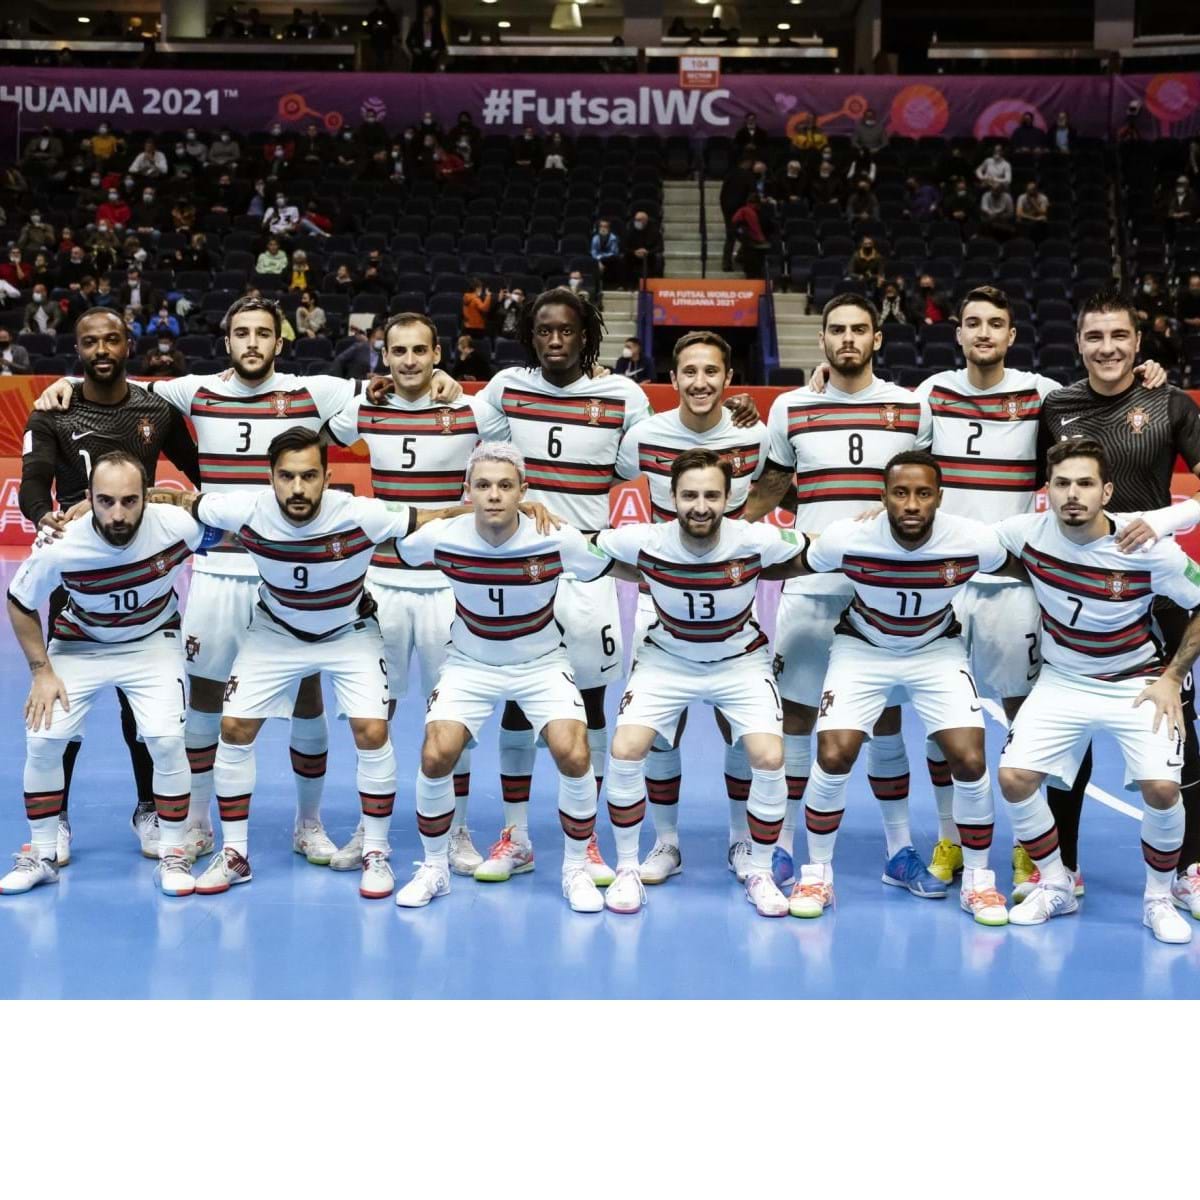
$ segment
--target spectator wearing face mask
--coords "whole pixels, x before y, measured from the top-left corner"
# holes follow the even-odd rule
[[[1032,112],[1026,111],[1022,116],[1019,124],[1010,134],[1010,145],[1015,157],[1022,157],[1026,159],[1046,153],[1047,141],[1045,132],[1036,126]]]
[[[56,283],[58,287],[67,288],[74,286],[78,286],[84,277],[94,274],[95,268],[93,261],[87,256],[83,247],[76,244],[68,253],[66,257],[59,261]]]
[[[116,189],[109,189],[104,202],[96,207],[94,217],[96,222],[107,222],[113,229],[122,230],[129,224],[132,216],[132,210],[130,206]]]
[[[334,273],[327,277],[323,285],[323,289],[338,295],[352,296],[357,290],[357,284],[347,265],[343,263],[339,265]]]
[[[40,286],[33,290],[31,302],[24,308],[22,332],[33,333],[55,333],[64,319],[61,307],[55,302],[49,299],[47,291]]]
[[[304,215],[301,220],[301,227],[320,236],[328,236],[332,233],[333,227],[332,220],[320,211],[318,204],[315,199],[311,199],[306,203]]]
[[[493,369],[490,359],[481,343],[477,343],[469,334],[464,333],[457,339],[457,353],[453,371],[454,378],[460,381],[476,381],[485,382],[492,377]]]
[[[165,155],[157,148],[153,139],[146,139],[142,150],[134,159],[128,168],[129,174],[146,179],[162,178],[168,174],[168,165]]]
[[[855,150],[862,150],[874,155],[888,144],[888,136],[883,126],[878,120],[874,109],[869,108],[864,111],[863,117],[852,135],[851,144]]]
[[[133,205],[129,228],[142,239],[156,239],[164,228],[166,220],[166,215],[154,188],[148,187],[143,189],[140,201]]]
[[[1155,273],[1148,272],[1144,276],[1134,298],[1135,307],[1144,332],[1146,327],[1150,326],[1156,317],[1162,314],[1170,314],[1171,305],[1168,297],[1165,293],[1160,277]]]
[[[31,368],[30,360],[27,350],[19,344],[14,342],[11,330],[0,326],[0,375],[13,375],[29,373]]]
[[[768,141],[766,133],[760,128],[756,114],[748,113],[744,116],[742,125],[734,135],[734,143],[740,154],[749,153],[753,155],[760,154],[766,150]]]
[[[148,311],[153,307],[149,289],[142,279],[140,272],[136,266],[132,266],[127,270],[125,284],[120,288],[119,296],[122,306],[131,308],[140,315],[143,311]]]
[[[199,136],[195,128],[189,128],[185,131],[184,144],[185,152],[190,162],[197,168],[202,168],[207,164],[209,151],[207,145]]]
[[[97,289],[93,298],[94,306],[117,310],[121,307],[119,297],[113,289],[110,276],[102,273],[97,280]]]
[[[582,299],[588,301],[592,299],[591,294],[586,286],[586,282],[581,271],[577,269],[571,271],[568,276],[567,285],[569,289]]]
[[[1186,285],[1180,288],[1177,298],[1176,316],[1185,332],[1200,333],[1200,272],[1191,272],[1188,276]]]
[[[266,181],[262,179],[256,179],[246,209],[246,215],[263,218],[270,207],[266,192]]]
[[[130,306],[125,306],[123,310],[123,322],[131,339],[135,341],[144,335],[144,326],[139,317],[138,313]]]
[[[219,171],[230,170],[235,167],[240,157],[241,152],[239,143],[235,140],[231,131],[224,128],[208,149],[207,160],[209,167]]]
[[[334,152],[334,163],[342,171],[357,176],[362,168],[363,160],[355,144],[353,131],[347,128],[343,128],[340,139]]]
[[[640,384],[649,381],[650,373],[642,354],[642,347],[638,338],[627,338],[624,344],[621,357],[617,359],[613,369],[614,373],[618,375],[625,375],[633,381]]]
[[[288,281],[288,291],[295,292],[303,292],[308,288],[311,271],[305,250],[298,249],[293,252],[290,273]]]
[[[1167,192],[1162,205],[1163,218],[1173,230],[1180,227],[1192,225],[1196,220],[1198,209],[1197,197],[1186,175],[1181,174],[1176,179],[1173,185]]]
[[[463,295],[462,316],[462,326],[465,331],[482,336],[486,331],[488,316],[493,306],[493,295],[480,277],[473,277],[469,282],[468,291]]]
[[[52,176],[58,169],[63,156],[64,150],[61,140],[54,134],[50,126],[44,126],[40,132],[32,137],[26,144],[21,162],[30,175],[44,178]]]
[[[326,331],[327,321],[325,312],[319,305],[317,294],[306,289],[302,294],[296,310],[296,329],[301,337],[314,337],[323,335]]]
[[[549,171],[565,172],[568,168],[568,159],[569,149],[561,133],[554,132],[548,140],[542,170]]]
[[[270,128],[267,140],[263,142],[262,151],[263,158],[269,165],[277,160],[290,161],[295,151],[295,142],[291,135],[285,133],[281,124],[276,121]]]
[[[382,324],[378,324],[369,332],[353,327],[351,331],[356,341],[333,359],[331,373],[343,379],[366,379],[370,375],[387,373],[383,358],[384,341]]]
[[[288,237],[301,225],[301,218],[297,206],[289,201],[284,193],[278,191],[274,197],[274,203],[263,213],[263,224],[275,237]]]
[[[819,204],[841,204],[844,192],[843,181],[836,176],[833,160],[822,160],[820,162],[815,178],[809,182],[808,191],[810,203],[815,206]]]
[[[878,220],[880,213],[879,201],[874,193],[871,182],[868,178],[860,176],[856,181],[847,206],[847,215],[851,223],[866,220]]]
[[[172,206],[170,214],[173,231],[189,236],[196,222],[196,207],[187,196],[179,196]]]
[[[908,315],[910,323],[917,326],[931,325],[948,320],[950,315],[950,300],[937,286],[935,278],[927,272],[919,277],[916,291],[909,301]]]
[[[858,248],[850,259],[847,268],[848,276],[864,280],[873,285],[883,278],[884,261],[872,237],[863,237],[860,242]]]
[[[33,272],[31,286],[41,284],[49,290],[54,272],[50,256],[46,251],[41,251],[35,256],[32,266]]]
[[[435,145],[432,150],[433,173],[436,180],[444,184],[456,184],[465,179],[467,173],[465,161],[456,153],[446,150],[439,145]]]
[[[40,211],[35,209],[31,212],[28,220],[18,234],[17,244],[25,255],[31,258],[40,250],[52,247],[56,242],[54,228],[45,222]]]
[[[540,166],[544,158],[541,139],[537,136],[532,126],[526,126],[523,130],[522,134],[516,141],[513,147],[513,161],[516,166],[529,167]]]
[[[610,221],[601,218],[591,239],[590,253],[605,284],[610,287],[620,287],[620,270],[622,259],[620,241],[616,234],[612,232]]]
[[[879,300],[880,321],[881,325],[892,324],[909,324],[909,315],[907,311],[907,304],[902,288],[897,280],[888,280],[884,283]]]
[[[177,317],[171,313],[165,300],[149,321],[146,328],[147,334],[169,333],[173,337],[178,337],[180,333],[180,325]]]
[[[515,288],[510,291],[506,289],[501,291],[500,296],[498,326],[499,336],[515,340],[518,336],[520,315],[525,299],[523,288]]]
[[[103,167],[121,151],[124,150],[125,142],[113,132],[111,128],[105,121],[98,126],[96,133],[82,142],[83,147],[97,166]]]
[[[181,376],[187,373],[186,361],[183,355],[175,346],[175,334],[160,327],[157,331],[151,328],[150,333],[158,332],[157,342],[144,356],[144,372],[147,376],[172,378]]]
[[[98,271],[105,273],[111,272],[117,264],[120,251],[120,244],[116,234],[105,222],[100,222],[88,241],[87,254],[95,264]]]
[[[640,280],[643,276],[658,277],[662,271],[662,239],[657,227],[644,209],[634,212],[633,220],[626,233],[626,280]]]

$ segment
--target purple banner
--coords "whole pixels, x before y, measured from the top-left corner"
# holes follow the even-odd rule
[[[241,132],[263,130],[275,119],[294,129],[315,120],[331,132],[359,122],[371,110],[392,130],[416,122],[426,110],[447,125],[465,108],[484,131],[509,133],[527,124],[572,135],[649,132],[703,136],[734,133],[745,113],[755,111],[769,133],[787,134],[810,113],[826,133],[849,134],[867,107],[873,107],[892,133],[910,136],[1005,136],[1028,110],[1043,129],[1064,109],[1080,134],[1103,137],[1122,122],[1130,99],[1141,99],[1153,119],[1144,120],[1143,136],[1183,136],[1200,130],[1200,74],[1116,77],[1006,76],[726,76],[719,88],[705,92],[679,89],[672,77],[654,76],[453,74],[442,75],[179,71],[151,72],[6,68],[0,72],[0,99],[20,104],[24,132],[46,125],[89,130],[104,116],[118,129],[216,128],[225,124]]]

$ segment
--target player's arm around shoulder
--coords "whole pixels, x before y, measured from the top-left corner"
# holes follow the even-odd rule
[[[608,558],[612,565],[611,570],[614,577],[629,582],[641,581],[641,574],[636,565],[639,554],[654,527],[648,524],[636,523],[600,531],[592,535],[590,541],[596,551]]]

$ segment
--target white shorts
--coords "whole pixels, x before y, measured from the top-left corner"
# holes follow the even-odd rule
[[[1040,772],[1067,788],[1073,783],[1081,761],[1095,733],[1104,729],[1117,740],[1125,762],[1124,790],[1135,791],[1140,780],[1167,780],[1179,783],[1182,763],[1182,746],[1175,733],[1162,728],[1153,734],[1154,705],[1148,702],[1134,709],[1133,700],[1154,677],[1140,677],[1115,681],[1099,681],[1064,673],[1045,663],[1039,678],[1017,715],[1000,758],[1000,767]]]
[[[1028,695],[1037,677],[1041,662],[1039,651],[1040,611],[1032,587],[1016,580],[997,584],[972,582],[960,591],[954,603],[974,678],[981,693],[999,700]]]
[[[467,727],[473,745],[479,731],[498,704],[509,700],[517,702],[538,736],[551,720],[585,721],[584,705],[571,671],[571,664],[565,653],[560,650],[527,663],[499,666],[482,663],[451,648],[427,706],[426,722],[451,721]]]
[[[53,710],[51,729],[31,732],[27,736],[66,741],[81,737],[87,716],[101,692],[108,687],[120,688],[129,700],[141,737],[159,737],[182,734],[186,717],[185,671],[179,630],[160,630],[135,642],[105,645],[65,643],[57,638],[51,640],[47,651],[50,663],[66,688],[70,711],[65,713],[57,702]]]
[[[291,717],[300,681],[317,672],[325,674],[334,688],[339,716],[387,720],[390,695],[383,640],[374,617],[358,621],[337,635],[322,641],[308,642],[291,635],[258,609],[231,671],[225,691],[223,716],[246,718]]]
[[[623,656],[623,639],[615,581],[610,575],[590,582],[582,582],[572,578],[562,579],[558,585],[555,603],[555,618],[563,632],[563,641],[578,688],[587,689],[618,683]]]
[[[229,678],[233,664],[249,629],[258,599],[259,577],[216,575],[193,571],[183,622],[183,641],[188,675],[224,683]]]
[[[650,595],[639,590],[637,599],[631,656],[631,662],[635,663],[645,640],[648,630],[657,618],[657,613]]]
[[[782,697],[788,701],[812,707],[819,707],[834,638],[834,629],[852,597],[852,591],[829,593],[785,592],[780,597],[776,624],[774,672]]]
[[[396,699],[406,694],[410,661],[415,651],[421,674],[422,695],[428,696],[435,685],[450,646],[450,631],[455,611],[454,593],[450,588],[420,590],[392,587],[368,581],[369,589],[378,606],[376,614],[383,638],[391,696]]]
[[[941,638],[922,649],[904,654],[877,647],[850,635],[835,635],[818,710],[817,731],[855,729],[869,735],[884,709],[908,698],[929,735],[947,728],[983,728],[981,705],[960,638]]]
[[[766,649],[713,664],[692,662],[649,645],[642,648],[627,681],[618,709],[617,726],[632,725],[654,728],[669,744],[675,742],[681,717],[691,703],[708,703],[725,715],[730,725],[734,741],[747,734],[762,733],[782,737],[782,702],[774,680]]]

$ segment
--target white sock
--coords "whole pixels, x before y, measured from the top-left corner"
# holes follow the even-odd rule
[[[844,813],[846,789],[850,774],[839,775],[826,773],[818,763],[813,763],[805,795],[808,854],[808,862],[816,864],[831,864],[838,830]]]
[[[184,842],[190,805],[190,790],[191,777],[184,735],[145,737],[144,741],[153,763],[153,788],[159,831],[160,858],[171,851],[181,848]]]
[[[959,845],[959,837],[954,815],[954,789],[951,773],[940,747],[931,737],[926,742],[927,765],[935,801],[938,819],[938,839]]]
[[[879,803],[887,845],[888,859],[905,847],[913,844],[909,819],[909,767],[902,734],[873,735],[867,746],[867,768],[869,784]]]
[[[248,813],[256,779],[255,751],[253,743],[244,746],[231,744],[222,738],[219,742],[214,767],[214,779],[222,830],[222,845],[234,849],[244,856],[248,854]]]
[[[436,779],[431,779],[418,769],[416,781],[416,803],[418,828],[424,851],[425,862],[448,869],[448,850],[449,832],[454,812],[453,780],[451,775]]]
[[[981,777],[974,781],[953,780],[954,817],[961,841],[964,867],[973,870],[987,869],[990,845],[992,841],[995,817],[992,787],[989,773],[986,769]]]
[[[63,762],[66,742],[55,739],[27,736],[23,783],[26,813],[30,828],[30,846],[35,857],[52,861],[56,859],[59,816],[62,810],[65,781]]]
[[[752,772],[742,740],[738,739],[733,745],[726,745],[724,753],[724,775],[729,807],[729,840],[731,845],[739,841],[750,840],[747,809],[750,792]]]
[[[586,861],[586,848],[595,828],[597,805],[594,776],[589,772],[583,776],[576,778],[559,773],[558,803],[560,820],[565,835],[564,866],[583,866]]]
[[[1008,811],[1015,833],[1037,867],[1042,883],[1061,888],[1071,887],[1073,883],[1061,859],[1055,822],[1044,793],[1040,789],[1024,801],[1008,804]]]
[[[321,802],[325,780],[329,739],[326,719],[323,713],[313,718],[291,718],[290,739],[290,756],[296,786],[297,824],[319,823]]]
[[[644,770],[652,820],[657,840],[677,846],[679,842],[678,827],[678,812],[681,771],[681,758],[679,748],[668,747],[664,749],[652,748],[644,764]]]
[[[587,728],[587,739],[591,756],[592,771],[596,782],[597,796],[601,788],[608,756],[608,735],[607,728],[594,729]]]
[[[213,770],[220,730],[221,713],[203,712],[190,707],[186,711],[185,740],[191,773],[188,825],[212,829],[211,801],[214,793]]]
[[[1145,896],[1169,896],[1178,865],[1180,848],[1183,842],[1185,818],[1182,799],[1178,798],[1170,808],[1161,810],[1146,806],[1143,813],[1142,848],[1146,869]]]
[[[471,750],[467,747],[461,754],[453,769],[453,773],[455,801],[455,811],[452,829],[466,828],[469,797],[471,762]]]
[[[358,749],[356,781],[360,799],[364,834],[363,853],[389,850],[388,836],[394,804],[396,787],[396,763],[392,745],[390,739],[377,749]]]
[[[784,734],[783,736],[784,746],[785,770],[788,792],[787,806],[778,843],[789,855],[794,855],[794,837],[812,764],[812,734]]]
[[[770,872],[772,856],[787,808],[787,784],[784,767],[773,770],[753,769],[747,809],[749,832],[751,836],[751,867],[757,871]]]
[[[606,784],[608,808],[617,850],[617,869],[637,868],[639,860],[639,836],[645,813],[645,780],[643,762],[617,759],[610,757]]]

